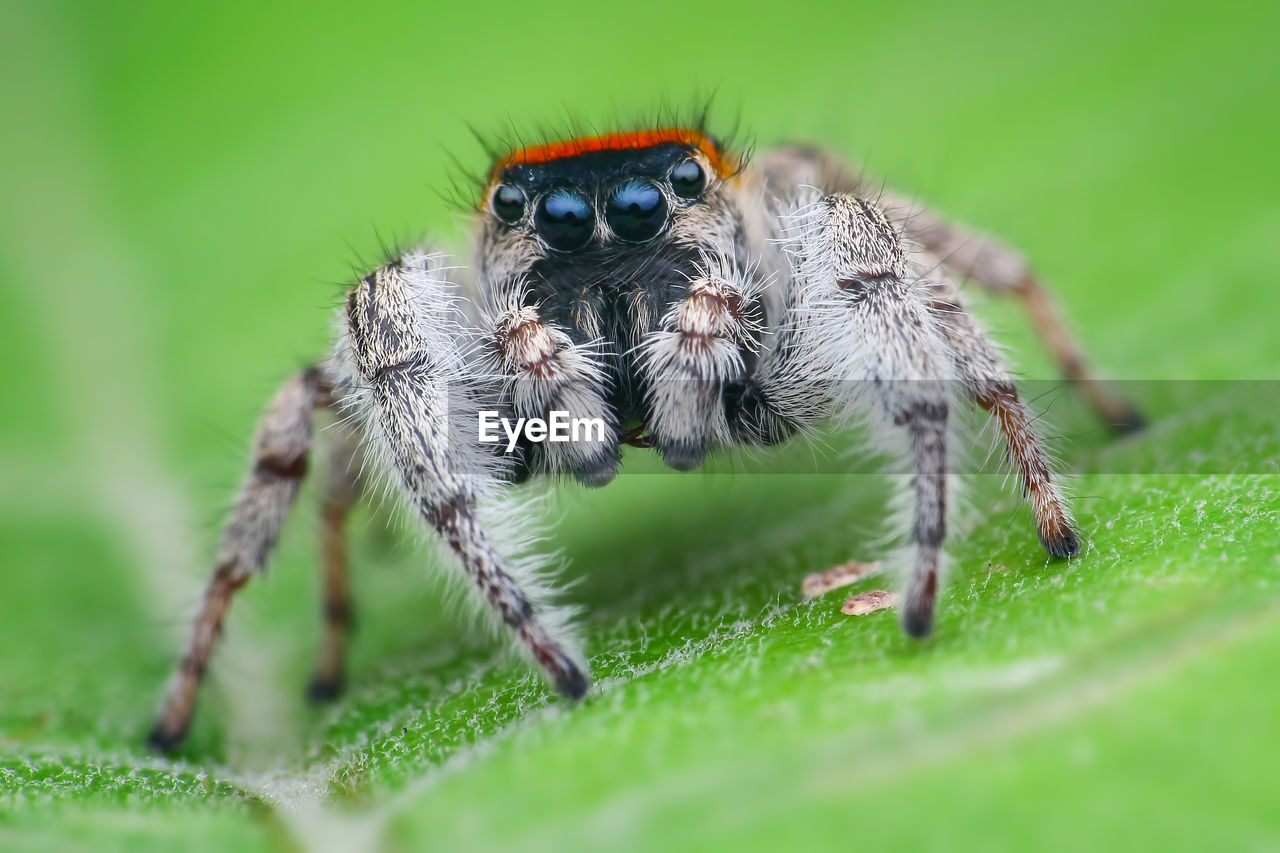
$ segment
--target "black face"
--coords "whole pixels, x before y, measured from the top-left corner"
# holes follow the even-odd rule
[[[667,230],[673,210],[694,203],[703,195],[709,181],[704,168],[689,146],[672,142],[646,148],[593,152],[537,164],[513,164],[503,171],[489,203],[495,216],[510,227],[530,227],[549,248],[557,252],[573,252],[590,248],[604,233],[624,243],[647,243]]]

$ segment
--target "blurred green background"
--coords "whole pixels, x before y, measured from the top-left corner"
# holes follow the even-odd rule
[[[368,512],[352,525],[360,622],[349,693],[330,709],[309,709],[300,696],[318,631],[313,494],[305,494],[270,574],[238,599],[190,740],[173,760],[149,756],[141,744],[196,599],[259,407],[281,378],[322,351],[341,287],[387,243],[466,227],[444,199],[454,175],[485,166],[468,125],[486,133],[577,118],[600,125],[716,92],[717,115],[758,146],[793,138],[833,145],[897,186],[1021,246],[1052,283],[1094,361],[1114,376],[1148,380],[1280,379],[1280,219],[1275,4],[939,2],[906,3],[360,4],[3,2],[0,6],[0,812],[0,848],[27,849],[683,848],[884,847],[955,849],[1280,847],[1276,662],[1280,649],[1280,488],[1274,415],[1251,403],[1250,384],[1203,384],[1187,401],[1144,384],[1151,428],[1119,442],[1098,433],[1071,393],[1056,397],[1054,417],[1083,439],[1069,460],[1089,551],[1073,563],[1046,565],[1025,513],[993,477],[975,485],[976,525],[958,541],[938,635],[922,645],[904,640],[888,612],[852,621],[838,611],[843,592],[801,602],[802,575],[874,550],[886,490],[879,478],[756,474],[622,477],[604,492],[554,491],[555,536],[570,558],[598,688],[576,709],[554,700],[535,676],[441,603],[424,550]],[[978,302],[1026,377],[1053,377],[1051,365],[1011,306]],[[1207,447],[1240,465],[1196,467]]]

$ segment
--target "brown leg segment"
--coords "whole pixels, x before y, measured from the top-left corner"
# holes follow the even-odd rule
[[[1116,432],[1129,432],[1142,428],[1145,420],[1135,406],[1120,396],[1113,387],[1093,372],[1046,287],[1034,274],[1021,254],[992,237],[952,224],[924,206],[887,191],[879,201],[889,217],[912,239],[920,243],[949,270],[961,279],[972,279],[994,293],[1013,296],[1021,302],[1035,328],[1051,352],[1064,376],[1078,387],[1101,418]]]
[[[1022,303],[1032,322],[1053,354],[1065,376],[1079,387],[1086,398],[1104,421],[1114,430],[1121,433],[1136,431],[1144,426],[1144,418],[1134,405],[1121,397],[1110,384],[1098,378],[1087,365],[1081,350],[1068,331],[1060,312],[1048,292],[1035,277],[1028,275],[1013,288],[1012,292]]]
[[[168,751],[175,747],[185,736],[194,712],[196,693],[205,673],[213,646],[221,631],[224,615],[236,591],[247,582],[248,577],[236,577],[231,566],[220,566],[205,591],[188,645],[169,686],[160,715],[148,738],[149,746],[162,751]]]
[[[1036,521],[1039,538],[1048,553],[1055,558],[1067,558],[1077,555],[1082,547],[1063,497],[1053,482],[1049,461],[1032,428],[1030,413],[1011,384],[998,384],[974,396],[975,400],[995,418],[1006,440],[1010,457],[1020,474],[1025,492],[1031,504]]]
[[[318,368],[311,368],[294,376],[277,392],[260,423],[254,444],[254,463],[250,475],[237,496],[233,511],[219,542],[217,567],[205,593],[187,646],[169,686],[157,721],[149,737],[149,744],[158,750],[171,750],[185,737],[194,711],[195,697],[233,595],[260,571],[274,545],[305,474],[312,437],[313,409],[328,400],[327,384]]]
[[[348,561],[345,524],[351,508],[359,496],[357,452],[352,439],[345,436],[333,446],[325,471],[324,495],[321,512],[322,588],[322,638],[316,666],[306,694],[313,701],[326,701],[338,696],[344,684],[346,643],[354,623],[354,612],[348,576]]]
[[[958,287],[948,279],[942,278],[933,284],[932,311],[951,347],[967,395],[995,419],[1006,443],[1009,458],[1019,474],[1023,489],[1033,508],[1040,540],[1050,554],[1058,558],[1074,556],[1081,547],[1065,499],[1055,484],[1050,460],[1034,428],[1032,413],[1021,399],[1001,356],[963,307]]]

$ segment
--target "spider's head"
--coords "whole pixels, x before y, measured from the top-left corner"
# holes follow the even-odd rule
[[[732,176],[739,168],[736,159],[726,155],[712,138],[695,129],[664,128],[579,138],[517,149],[495,163],[480,204],[489,226],[509,240],[533,241],[551,257],[607,253],[612,249],[633,250],[679,231],[679,224],[712,193],[718,183]]]

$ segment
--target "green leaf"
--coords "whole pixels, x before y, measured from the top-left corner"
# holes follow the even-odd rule
[[[993,1],[859,9],[808,3],[714,10],[662,1],[568,17],[545,8],[388,2],[308,14],[227,4],[182,11],[160,4],[12,4],[0,14],[0,156],[0,372],[6,392],[0,439],[0,849],[403,849],[1158,848],[1268,848],[1280,837],[1276,657],[1280,652],[1280,402],[1277,398],[1280,226],[1272,141],[1280,136],[1268,66],[1276,12],[1092,3],[1057,9]],[[486,168],[466,124],[538,126],[568,103],[590,121],[716,80],[759,144],[810,138],[864,160],[876,175],[1020,246],[1046,276],[1093,360],[1140,400],[1152,422],[1142,434],[1106,436],[1072,388],[1041,384],[1055,370],[1015,305],[978,296],[978,309],[1024,371],[1064,454],[1087,551],[1068,563],[1046,561],[1025,509],[996,474],[968,476],[936,635],[921,643],[904,638],[891,612],[843,616],[843,596],[890,583],[881,577],[808,601],[799,596],[804,575],[847,560],[878,558],[892,485],[849,433],[676,476],[639,451],[608,489],[521,487],[554,518],[550,539],[564,551],[596,682],[585,702],[571,706],[449,603],[429,549],[381,510],[362,510],[351,526],[359,619],[346,695],[325,709],[301,698],[318,636],[315,494],[305,493],[270,572],[237,598],[189,739],[172,759],[147,753],[144,737],[197,601],[256,416],[277,381],[325,347],[328,320],[352,271],[379,258],[381,235],[453,234],[449,208],[427,188],[448,186],[450,148],[469,170]]]

